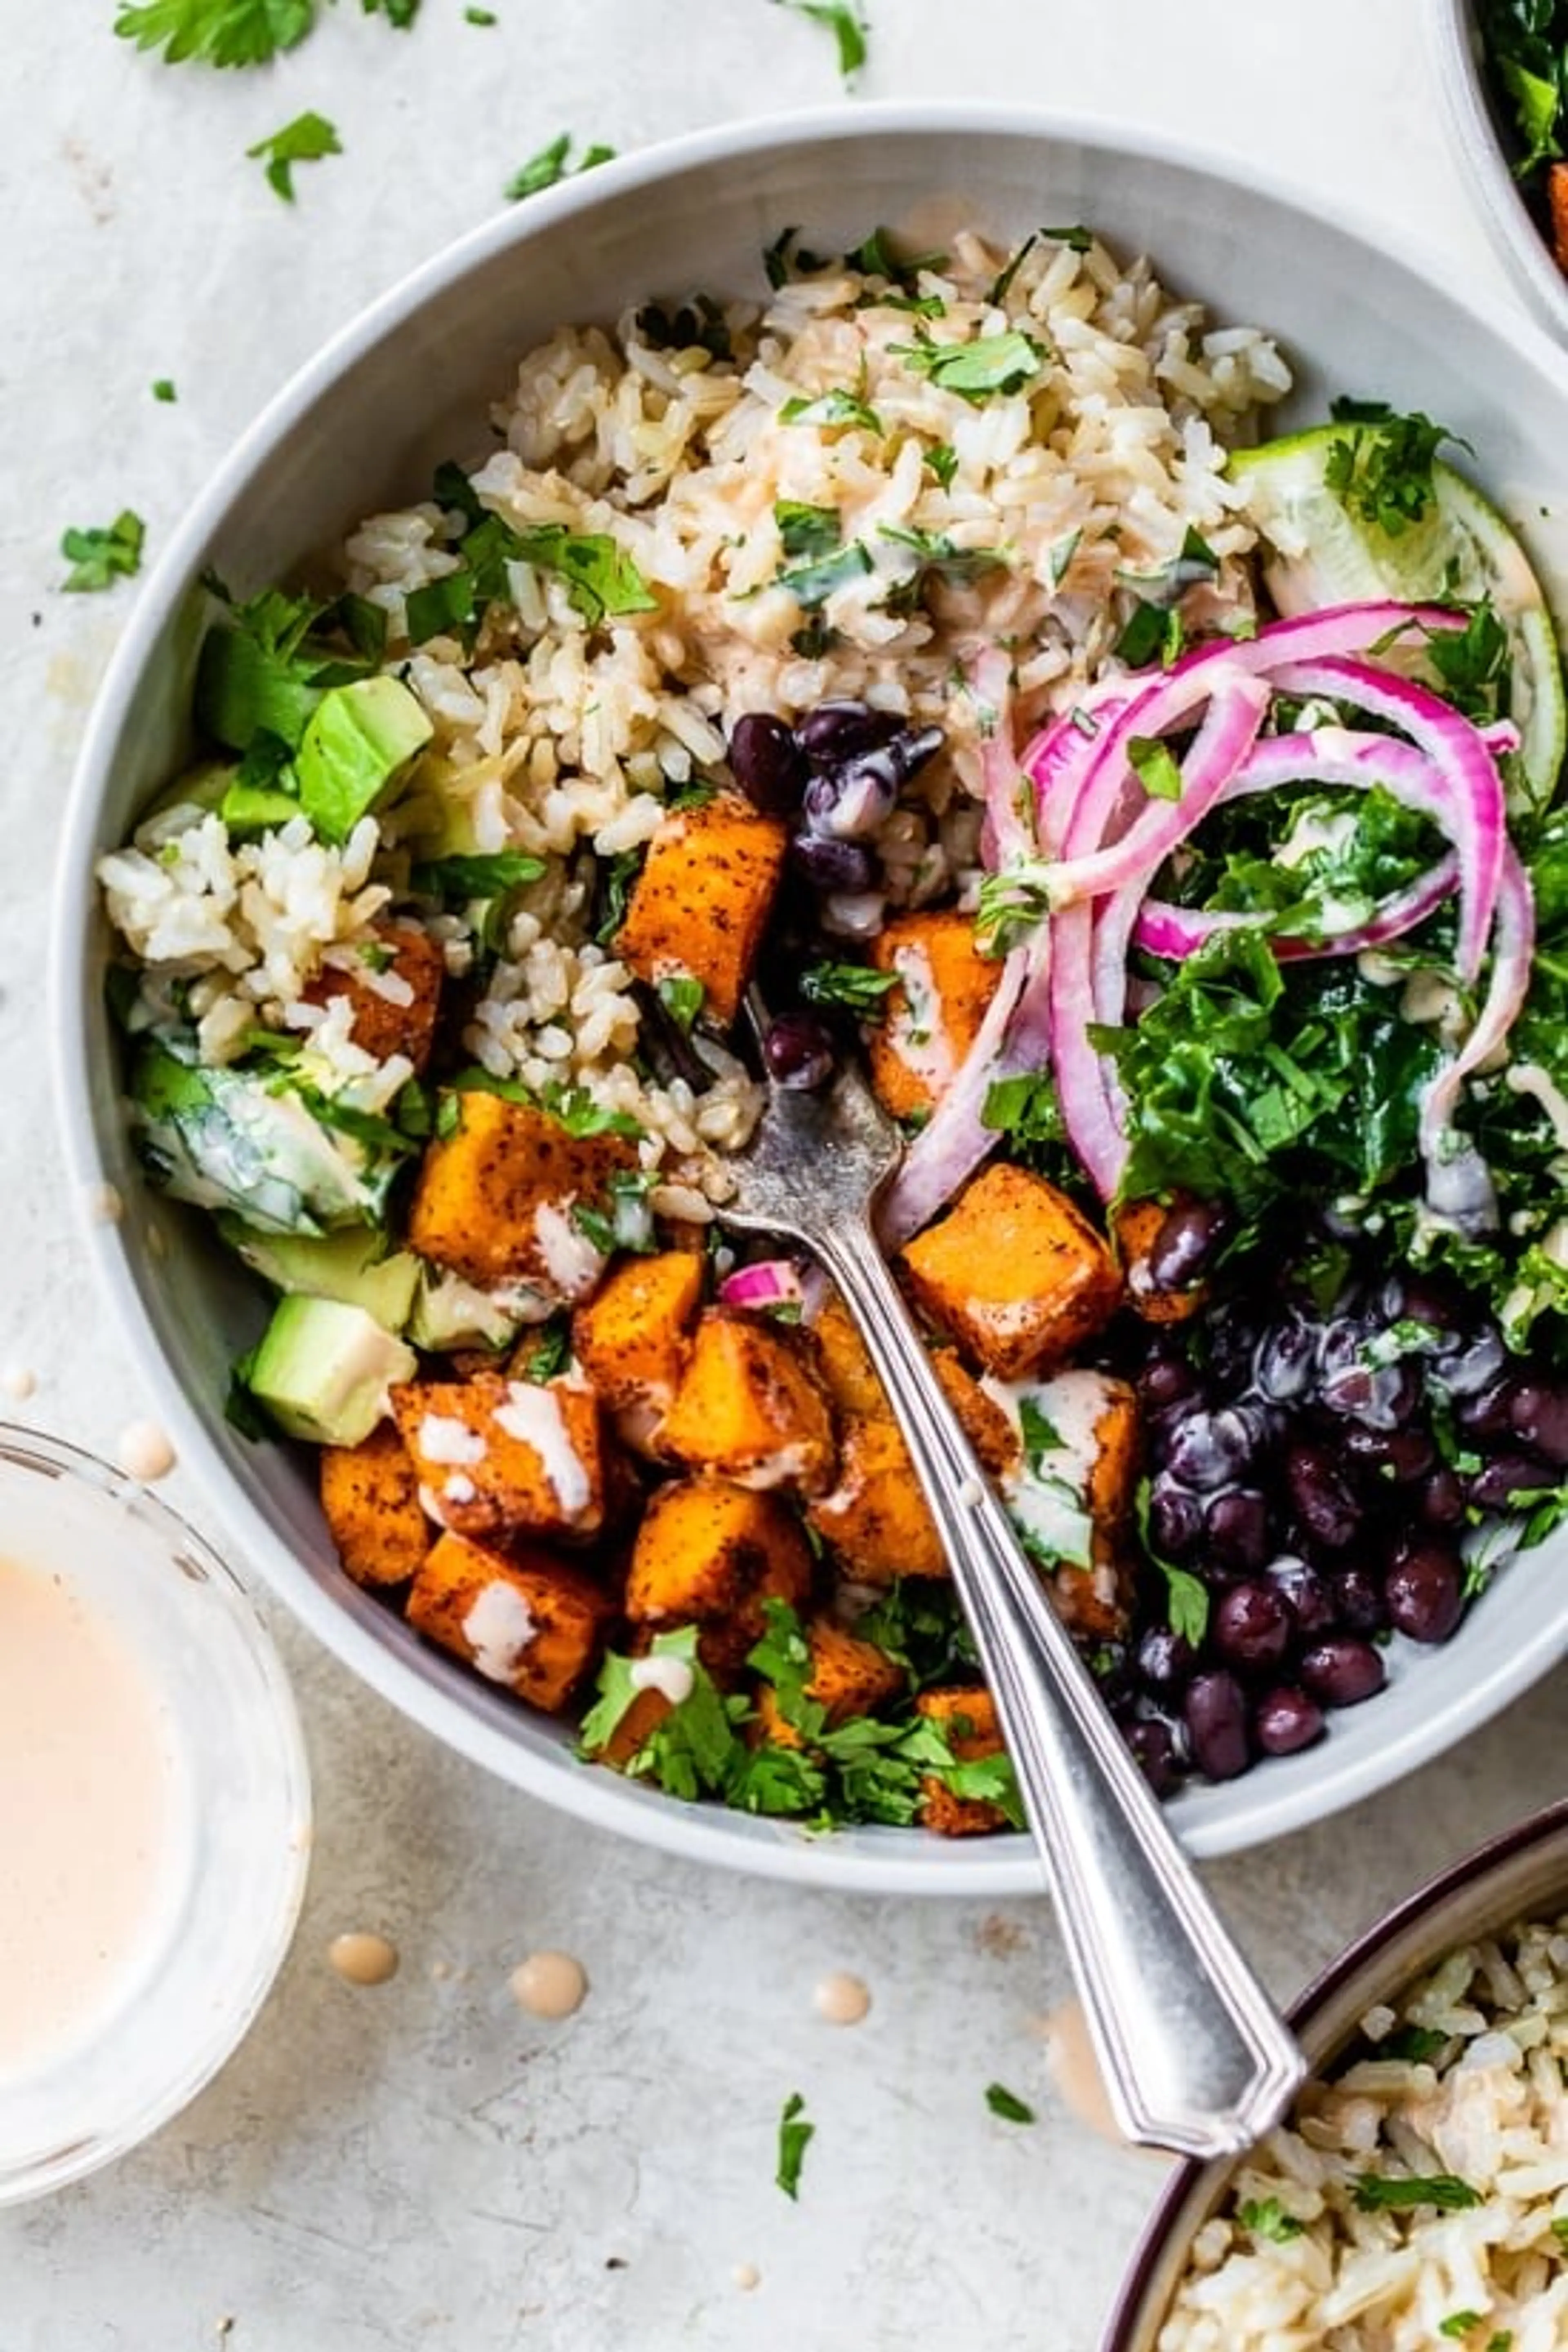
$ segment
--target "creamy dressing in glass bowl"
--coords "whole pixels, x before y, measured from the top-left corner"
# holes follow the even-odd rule
[[[288,1947],[303,1892],[310,1844],[309,1778],[294,1705],[268,1638],[237,1580],[190,1528],[122,1474],[54,1439],[0,1423],[0,2205],[43,2194],[110,2161],[175,2115],[226,2059],[258,2011]]]

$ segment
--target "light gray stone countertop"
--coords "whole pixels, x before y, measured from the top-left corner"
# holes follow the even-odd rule
[[[888,2351],[909,2343],[1088,2352],[1164,2168],[1093,2135],[1052,2092],[1037,2024],[1068,1992],[1061,1945],[1044,1903],[934,1907],[840,1898],[710,1874],[613,1842],[526,1802],[414,1731],[270,1609],[306,1718],[319,1804],[314,1876],[300,1936],[277,1990],[242,2051],[189,2112],[116,2168],[41,2206],[0,2216],[0,2352],[424,2352]],[[137,508],[154,550],[237,432],[326,334],[411,266],[497,206],[509,173],[562,128],[624,148],[741,114],[836,101],[832,44],[821,27],[759,0],[492,0],[496,26],[468,25],[460,0],[429,0],[408,34],[342,1],[295,54],[264,73],[174,71],[110,37],[111,0],[28,9],[8,0],[0,110],[5,251],[0,315],[4,859],[0,859],[0,1360],[37,1375],[28,1418],[103,1452],[139,1409],[135,1373],[92,1288],[58,1170],[43,996],[47,866],[86,705],[135,592],[62,596],[59,532]],[[1447,153],[1415,1],[876,0],[867,97],[985,96],[1118,115],[1257,160],[1444,252],[1453,277],[1503,288]],[[1282,1997],[1418,1877],[1559,1790],[1568,1689],[1561,1675],[1452,1757],[1352,1814],[1206,1874],[1240,1937]],[[337,122],[345,154],[300,170],[296,207],[279,205],[243,150],[309,106]],[[508,1969],[542,1945],[579,1953],[593,1979],[586,2006],[564,2026],[528,2020],[508,1996]],[[402,1973],[376,1992],[350,1991],[323,1959],[334,1932],[380,1927],[402,1948]],[[797,2205],[773,2186],[779,2107],[799,2089],[817,2126]],[[813,2013],[813,1983],[832,1967],[863,1974],[875,1998],[865,2025],[836,2031]],[[1037,2105],[1033,2130],[994,2120],[982,2094],[997,2078]],[[222,1543],[215,1514],[175,1477],[169,1490]]]

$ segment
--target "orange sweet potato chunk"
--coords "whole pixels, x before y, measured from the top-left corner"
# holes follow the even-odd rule
[[[616,940],[616,952],[639,978],[652,985],[677,976],[696,979],[704,990],[704,1012],[720,1026],[735,1019],[782,873],[788,831],[780,820],[761,814],[739,793],[721,793],[703,805],[667,815],[656,833]]]
[[[918,912],[896,918],[883,928],[871,949],[871,961],[879,971],[900,972],[900,982],[883,999],[882,1017],[868,1032],[868,1059],[872,1085],[884,1108],[897,1118],[931,1109],[966,1057],[981,1026],[1000,976],[1001,963],[980,956],[974,945],[973,919],[956,911]]]
[[[910,1289],[921,1309],[988,1371],[1009,1380],[1063,1359],[1100,1330],[1120,1301],[1121,1282],[1109,1247],[1072,1202],[1040,1177],[999,1162],[971,1181],[947,1216],[911,1240],[901,1255]]]
[[[412,922],[388,922],[374,927],[373,938],[350,964],[323,966],[305,992],[308,1001],[324,1004],[345,993],[352,1003],[351,1033],[354,1043],[379,1061],[404,1054],[421,1073],[428,1063],[434,1041],[446,966],[442,945]]]
[[[915,1476],[912,1462],[897,1424],[883,1413],[846,1415],[841,1425],[838,1477],[835,1486],[811,1502],[807,1516],[814,1531],[827,1544],[842,1574],[854,1580],[884,1587],[905,1576],[944,1576],[950,1573],[946,1557]]]
[[[580,1538],[599,1533],[606,1517],[606,1466],[597,1401],[586,1384],[571,1375],[536,1383],[487,1370],[460,1382],[411,1381],[393,1391],[393,1409],[429,1511],[448,1528],[480,1540],[533,1537]]]
[[[364,1441],[353,1447],[322,1446],[317,1456],[321,1499],[328,1528],[346,1572],[357,1582],[367,1587],[395,1586],[415,1575],[437,1534],[420,1504],[416,1469],[395,1425],[384,1421]]]
[[[1560,270],[1568,275],[1568,163],[1559,161],[1550,164],[1547,175],[1547,191],[1553,257]]]
[[[408,1241],[415,1252],[485,1289],[522,1282],[551,1298],[569,1304],[594,1287],[603,1263],[571,1221],[574,1204],[602,1205],[612,1175],[636,1167],[635,1149],[626,1139],[611,1134],[574,1137],[544,1110],[479,1090],[457,1095],[457,1127],[449,1136],[431,1141],[423,1157],[409,1214]]]
[[[686,1250],[627,1258],[614,1266],[597,1292],[573,1318],[573,1349],[605,1410],[614,1413],[642,1406],[661,1414],[671,1403],[690,1351],[690,1332],[702,1294],[702,1258]]]
[[[955,1759],[964,1763],[1003,1752],[1003,1743],[993,1700],[984,1687],[933,1688],[923,1692],[916,1701],[917,1712],[944,1727]],[[989,1801],[963,1800],[953,1795],[935,1774],[923,1776],[920,1816],[923,1826],[942,1835],[955,1836],[987,1833],[1007,1826],[1005,1814]]]
[[[637,1534],[625,1594],[626,1614],[637,1625],[651,1632],[691,1622],[699,1627],[699,1654],[715,1674],[736,1674],[765,1629],[764,1600],[774,1597],[799,1610],[809,1597],[813,1565],[810,1549],[797,1520],[779,1498],[715,1476],[675,1480],[654,1492]]]
[[[760,1488],[787,1485],[807,1494],[822,1490],[834,1476],[836,1453],[831,1414],[825,1390],[793,1332],[742,1314],[713,1308],[700,1318],[679,1388],[657,1435],[661,1454],[694,1468],[711,1470],[741,1485]]]
[[[805,1696],[824,1706],[828,1729],[854,1717],[872,1714],[904,1693],[905,1671],[873,1644],[860,1639],[830,1618],[817,1616],[805,1628],[812,1665],[804,1687]],[[783,1717],[773,1685],[762,1683],[757,1691],[756,1713],[764,1736],[780,1746],[802,1746],[801,1734]]]
[[[879,1413],[889,1411],[886,1394],[855,1321],[836,1293],[828,1297],[810,1328],[816,1344],[817,1366],[834,1405],[844,1413]]]
[[[454,1533],[443,1534],[423,1562],[409,1592],[405,1614],[416,1631],[525,1700],[551,1713],[563,1709],[598,1656],[613,1609],[611,1600],[581,1571],[538,1547],[498,1552]]]

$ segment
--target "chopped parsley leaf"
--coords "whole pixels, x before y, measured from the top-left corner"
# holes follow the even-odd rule
[[[155,401],[164,404],[174,404],[177,399],[176,388],[173,381],[166,378],[153,380],[151,387],[152,396]]]
[[[659,1001],[681,1032],[689,1034],[702,1010],[706,993],[703,982],[689,975],[672,975],[658,981],[657,992]]]
[[[68,528],[61,538],[60,551],[72,566],[61,586],[68,593],[95,593],[109,588],[118,577],[132,577],[139,572],[146,529],[142,518],[127,508],[107,528]]]
[[[483,7],[470,6],[464,10],[464,21],[471,26],[482,27],[490,27],[496,26],[499,20],[495,13]]]
[[[574,163],[569,160],[573,144],[573,133],[563,132],[531,156],[506,184],[502,194],[508,201],[520,201],[615,158],[616,150],[601,142],[589,145]]]
[[[782,499],[774,503],[773,514],[784,556],[791,560],[817,558],[838,547],[842,537],[840,519],[837,509]]]
[[[1363,2172],[1352,2177],[1353,2201],[1358,2210],[1369,2211],[1406,2210],[1428,2204],[1444,2210],[1465,2210],[1482,2203],[1480,2192],[1453,2174],[1399,2178]]]
[[[291,204],[296,200],[292,178],[293,166],[300,163],[319,160],[343,152],[334,124],[320,114],[309,110],[245,151],[248,158],[263,160],[267,181],[280,199]]]
[[[259,65],[297,46],[310,32],[315,20],[315,0],[148,0],[145,5],[122,5],[112,27],[117,36],[132,40],[142,50],[161,49],[170,65],[194,59],[224,68]]]
[[[805,2099],[799,2093],[792,2093],[784,2103],[780,2118],[776,2185],[793,2200],[797,2200],[802,2167],[806,2148],[815,2133],[815,2126],[805,2117]]]
[[[836,39],[838,72],[846,84],[849,84],[864,66],[868,56],[867,25],[856,0],[779,0],[779,4],[828,30]]]
[[[879,436],[884,434],[884,426],[874,410],[855,394],[843,388],[836,388],[819,395],[792,397],[779,411],[779,422],[786,424],[801,423],[820,425],[855,425]]]
[[[1241,2226],[1255,2235],[1277,2242],[1284,2242],[1302,2234],[1304,2224],[1286,2212],[1277,2198],[1270,2199],[1243,2202],[1238,2209],[1237,2219]]]
[[[1394,538],[1421,520],[1434,496],[1433,461],[1441,444],[1457,436],[1422,414],[1397,415],[1382,404],[1340,399],[1331,404],[1333,419],[1350,429],[1329,445],[1324,469],[1325,483],[1352,518]]]
[[[942,488],[949,488],[956,473],[960,460],[956,450],[949,443],[931,446],[924,451],[924,464]]]
[[[1019,2125],[1030,2125],[1037,2121],[1036,2110],[997,2081],[986,2085],[984,2095],[986,2104],[991,2112],[1002,2119]]]
[[[1094,233],[1081,224],[1063,226],[1047,226],[1038,233],[1072,251],[1081,254],[1090,250],[1094,242]]]
[[[1043,346],[1021,331],[1011,330],[1000,334],[977,338],[966,343],[938,343],[923,331],[915,344],[888,346],[889,352],[903,359],[911,372],[977,405],[992,394],[1012,394],[1023,390],[1042,370],[1047,355]]]
[[[800,992],[806,1002],[820,1005],[839,1005],[853,1012],[860,1018],[872,1021],[881,1016],[885,996],[898,984],[899,973],[847,962],[825,961],[808,966],[801,975]]]
[[[873,570],[871,558],[858,540],[818,559],[779,572],[773,584],[789,591],[804,609],[820,604],[839,589]]]
[[[1179,801],[1182,792],[1182,777],[1178,762],[1167,745],[1158,738],[1134,737],[1129,739],[1127,749],[1128,761],[1150,797],[1171,802]]]

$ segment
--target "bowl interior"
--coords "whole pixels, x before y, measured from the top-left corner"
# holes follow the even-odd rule
[[[1290,414],[1306,420],[1343,392],[1436,414],[1472,444],[1491,494],[1519,525],[1568,612],[1568,544],[1559,452],[1568,444],[1568,392],[1526,330],[1472,315],[1376,237],[1306,212],[1289,195],[1117,131],[969,109],[868,110],[705,137],[597,170],[482,230],[384,299],[307,368],[247,435],[191,514],[143,594],[94,714],[76,786],[59,880],[55,991],[69,1164],[84,1190],[110,1181],[127,1197],[126,1217],[94,1228],[98,1255],[164,1410],[234,1532],[281,1594],[353,1668],[439,1736],[517,1782],[606,1824],[698,1857],[826,1884],[907,1892],[1027,1892],[1039,1882],[1025,1840],[936,1841],[868,1828],[814,1841],[780,1825],[688,1807],[573,1761],[566,1733],[522,1712],[420,1643],[396,1618],[352,1587],[333,1561],[302,1461],[243,1441],[223,1418],[230,1362],[259,1327],[261,1302],[183,1214],[146,1193],[129,1150],[102,990],[107,941],[95,912],[92,868],[181,756],[200,622],[195,581],[209,565],[238,593],[284,576],[364,514],[425,493],[437,461],[484,453],[489,405],[507,390],[517,356],[563,320],[612,320],[628,303],[656,295],[763,293],[763,248],[793,223],[816,246],[844,249],[883,223],[929,249],[959,224],[976,224],[1009,246],[1041,223],[1090,222],[1124,257],[1147,252],[1165,284],[1208,302],[1216,323],[1258,324],[1280,337],[1298,373]],[[1326,1748],[1180,1798],[1173,1815],[1194,1853],[1218,1853],[1277,1833],[1365,1795],[1481,1721],[1557,1656],[1568,1637],[1568,1535],[1510,1566],[1450,1652],[1392,1655],[1392,1689],[1372,1707],[1339,1718]]]
[[[1559,1802],[1466,1857],[1416,1892],[1360,1938],[1306,1991],[1289,2014],[1313,2069],[1330,2064],[1353,2042],[1359,2021],[1376,2002],[1395,1998],[1402,1989],[1452,1949],[1507,1927],[1510,1921],[1568,1903],[1568,1803]],[[1193,2238],[1225,2197],[1240,2158],[1215,2164],[1185,2164],[1174,2176],[1148,2226],[1100,2347],[1100,2352],[1153,2352],[1165,2311],[1181,2278]]]

